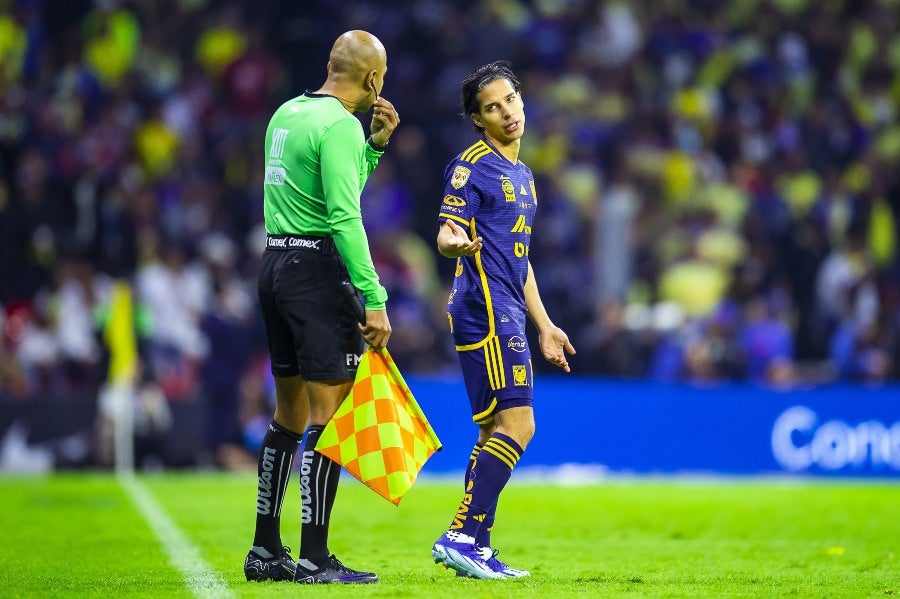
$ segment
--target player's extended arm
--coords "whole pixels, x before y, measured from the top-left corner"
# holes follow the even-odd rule
[[[482,246],[482,238],[478,237],[474,240],[470,240],[465,230],[450,219],[447,219],[440,227],[437,238],[437,247],[442,256],[453,258],[465,256],[471,256],[478,252]]]
[[[528,265],[528,272],[524,290],[526,307],[530,318],[538,330],[540,348],[545,358],[551,363],[561,368],[566,372],[571,372],[566,357],[566,353],[572,355],[576,353],[565,332],[553,324],[542,302],[532,267],[529,260]]]

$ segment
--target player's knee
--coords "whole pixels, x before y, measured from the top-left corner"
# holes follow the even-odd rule
[[[534,419],[524,425],[520,433],[520,437],[518,441],[523,450],[525,449],[530,442],[534,436],[536,429]]]
[[[529,408],[513,408],[499,413],[497,418],[498,422],[497,431],[509,436],[519,444],[523,450],[531,440],[535,433],[535,421],[533,415],[533,411]]]

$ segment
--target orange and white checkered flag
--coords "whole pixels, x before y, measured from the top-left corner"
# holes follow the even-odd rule
[[[323,431],[316,445],[316,451],[337,462],[364,484],[396,505],[412,486],[427,459],[442,446],[386,348],[379,351],[369,348],[364,354],[358,368],[353,387]]]

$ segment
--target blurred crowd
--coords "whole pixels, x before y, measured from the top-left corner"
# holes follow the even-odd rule
[[[458,371],[443,309],[454,265],[433,250],[444,165],[476,138],[459,109],[459,83],[475,66],[507,58],[523,81],[527,126],[521,157],[534,170],[540,206],[529,255],[551,317],[570,334],[578,353],[571,362],[577,374],[707,383],[728,380],[784,385],[850,380],[873,384],[900,378],[900,266],[897,248],[900,188],[900,0],[471,0],[465,1],[277,0],[0,0],[0,393],[19,399],[98,395],[108,371],[103,321],[114,280],[129,281],[136,297],[141,381],[159,423],[165,402],[202,400],[210,409],[209,448],[234,443],[252,448],[270,416],[271,385],[255,295],[256,267],[262,248],[262,142],[269,113],[282,101],[323,83],[330,45],[343,30],[364,28],[381,38],[389,53],[384,95],[396,105],[403,121],[362,196],[363,213],[378,271],[390,293],[391,351],[404,373],[428,374]]]

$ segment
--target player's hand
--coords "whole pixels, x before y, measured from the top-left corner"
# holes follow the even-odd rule
[[[386,310],[366,310],[366,325],[358,324],[364,340],[374,349],[379,350],[386,346],[392,331]]]
[[[566,372],[570,372],[570,368],[567,361],[566,354],[574,355],[576,352],[564,331],[557,326],[552,326],[539,332],[539,342],[540,348],[546,360],[555,365],[561,368]]]
[[[442,233],[441,246],[442,254],[449,257],[472,256],[476,254],[483,246],[483,241],[481,237],[478,237],[474,240],[470,240],[465,230],[450,219],[447,219],[445,223],[446,228]]]
[[[377,144],[382,146],[387,145],[389,139],[393,132],[400,123],[399,115],[392,103],[379,95],[373,105],[373,114],[370,126],[372,141]]]

